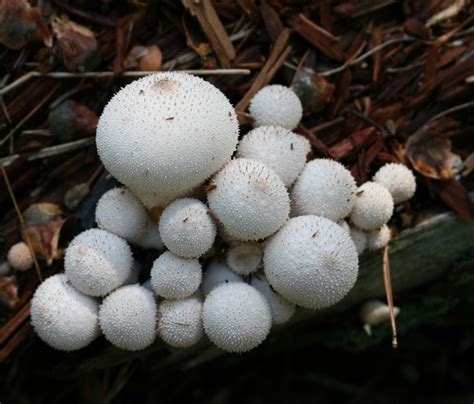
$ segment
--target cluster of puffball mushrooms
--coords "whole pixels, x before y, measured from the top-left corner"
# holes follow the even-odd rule
[[[358,276],[358,255],[365,249],[380,249],[388,243],[391,233],[387,225],[395,205],[412,197],[416,187],[413,173],[402,164],[388,164],[380,168],[371,181],[358,187],[351,173],[341,164],[329,159],[306,160],[311,146],[306,139],[292,131],[302,118],[302,105],[293,90],[279,85],[269,85],[256,94],[248,110],[255,120],[255,127],[239,140],[239,126],[234,109],[223,93],[210,83],[194,76],[169,72],[147,76],[124,87],[110,100],[99,120],[96,142],[99,155],[105,167],[123,186],[108,191],[99,200],[95,211],[97,226],[75,236],[65,252],[64,273],[51,276],[38,287],[31,304],[31,321],[38,336],[54,348],[69,351],[85,347],[101,334],[116,347],[127,350],[141,350],[152,344],[157,336],[172,347],[190,347],[206,336],[216,346],[228,352],[247,352],[266,340],[272,325],[289,321],[298,306],[311,309],[321,309],[336,304],[351,290]],[[139,262],[134,261],[131,246],[162,252],[152,265],[149,281],[138,283]]]

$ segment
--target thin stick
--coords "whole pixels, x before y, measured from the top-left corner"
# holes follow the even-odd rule
[[[393,297],[390,272],[389,253],[389,247],[388,245],[384,247],[383,254],[383,267],[384,283],[387,301],[389,308],[390,319],[392,331],[392,347],[397,349],[398,345],[397,336],[397,331],[395,319]]]
[[[43,280],[41,273],[40,267],[38,262],[28,233],[26,230],[26,226],[25,222],[18,205],[14,194],[7,174],[3,164],[0,164],[0,168],[6,185],[18,217],[22,231],[24,235],[29,249],[33,259],[35,268],[40,282],[44,281]]]
[[[472,101],[462,104],[461,104],[445,110],[439,113],[428,120],[427,123],[431,122],[444,116],[457,111],[468,108],[472,106],[474,107],[474,101]]]

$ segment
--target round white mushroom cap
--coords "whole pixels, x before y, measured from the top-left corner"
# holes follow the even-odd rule
[[[210,83],[198,77],[176,72],[164,72],[147,76],[141,79],[134,81],[123,88],[109,101],[99,120],[96,140],[99,156],[107,170],[122,183],[129,187],[136,196],[149,207],[164,207],[169,203],[202,183],[230,159],[237,145],[239,128],[234,109],[223,93]]]
[[[389,242],[391,238],[391,231],[389,227],[385,224],[379,229],[371,231],[367,234],[367,246],[369,250],[376,250],[384,248]]]
[[[219,260],[220,259],[215,258],[211,262],[206,269],[203,275],[202,286],[202,291],[204,296],[206,296],[217,286],[223,283],[238,282],[243,282],[243,279],[229,268],[226,263]]]
[[[356,188],[356,183],[351,173],[341,164],[333,160],[327,159],[316,159],[307,163],[292,189],[291,193],[292,209],[293,216],[308,215],[315,215],[327,218],[334,221],[342,219],[349,215],[354,204]]]
[[[72,240],[66,251],[64,260],[65,274],[74,287],[82,293],[92,296],[103,296],[120,286],[127,280],[130,275],[133,262],[131,249],[125,241],[121,238],[104,230],[98,229],[90,229],[81,233]]]
[[[395,204],[407,201],[412,198],[416,190],[416,181],[412,171],[403,164],[389,163],[381,167],[376,173],[373,178],[373,182],[386,187],[391,194]]]
[[[285,299],[273,290],[269,283],[264,274],[259,273],[252,276],[250,284],[263,294],[269,304],[272,314],[273,324],[282,324],[288,321],[293,315],[296,309],[296,306]]]
[[[352,288],[357,278],[358,270],[358,258],[355,246],[350,237],[339,225],[325,218],[314,216],[301,216],[289,220],[285,226],[267,242],[264,252],[264,267],[265,275],[275,291],[291,302],[307,308],[322,308],[330,306],[341,300]]]
[[[10,266],[14,269],[20,271],[25,271],[32,267],[33,263],[33,258],[27,244],[23,242],[20,242],[13,245],[8,252],[7,256],[7,260]]]
[[[95,215],[98,228],[100,228],[121,237],[130,242],[134,242],[142,237],[148,220],[148,215],[144,207],[141,203],[130,191],[123,187],[119,187],[110,190],[103,194],[97,203]]]
[[[366,249],[367,245],[367,235],[364,231],[357,228],[353,226],[350,226],[350,236],[356,248],[357,254],[360,255]]]
[[[209,214],[209,210],[205,204],[198,200],[193,198],[183,198],[175,201],[169,205],[163,212],[160,218],[159,227],[159,232],[164,245],[175,255],[185,258],[196,258],[201,256],[211,248],[214,242],[216,235],[216,226]]]
[[[160,257],[154,261],[151,273],[151,282],[154,290],[157,295],[170,299],[183,298],[192,295],[198,288],[201,282],[202,276],[202,269],[201,265],[197,259],[188,259],[179,257],[166,250]]]
[[[374,230],[379,228],[388,222],[392,215],[394,206],[393,199],[390,193],[385,187],[373,182],[366,182],[357,189],[354,206],[351,212],[350,217],[351,221],[359,228],[367,231]]]
[[[218,347],[229,352],[246,352],[260,345],[266,338],[270,330],[272,322],[271,310],[263,295],[250,285],[239,282],[234,282],[227,284],[221,285],[214,289],[206,298],[203,307],[203,323],[205,332],[211,341]]]
[[[30,311],[31,321],[35,331],[42,340],[49,345],[59,350],[70,351],[79,349],[88,345],[100,334],[98,316],[99,305],[95,299],[84,295],[73,288],[63,273],[48,278],[37,288],[31,302],[31,307]]]
[[[213,179],[210,184],[216,187],[208,193],[208,202],[211,210],[224,227],[226,232],[232,236],[243,241],[263,239],[277,231],[287,220],[289,213],[289,196],[283,183],[276,173],[261,163],[250,159],[236,159],[229,162]]]
[[[117,347],[126,350],[134,351],[143,349],[153,343],[156,335],[156,327],[157,309],[155,300],[152,292],[141,286],[137,284],[122,287],[118,289],[105,298],[100,306],[99,315],[100,327],[107,340]]]
[[[253,159],[264,164],[278,175],[286,187],[290,187],[296,179],[302,170],[306,162],[307,156],[311,149],[309,141],[301,135],[296,134],[285,128],[277,126],[262,126],[249,131],[241,140],[237,149],[237,157]]]
[[[174,347],[181,348],[189,347],[198,343],[204,334],[202,322],[202,301],[194,295],[183,299],[173,300],[165,300],[158,305],[158,322],[157,326],[158,334],[164,342]]]
[[[226,254],[226,261],[229,267],[235,272],[240,275],[249,275],[257,270],[261,262],[263,256],[261,247],[258,243],[246,242],[236,242],[229,247]]]
[[[290,130],[294,129],[301,120],[303,113],[303,108],[300,100],[296,94],[291,88],[280,85],[267,85],[257,92],[250,102],[249,111],[252,116],[255,120],[254,126],[258,127],[266,125],[277,125]]]
[[[144,232],[141,238],[137,240],[135,240],[134,244],[142,248],[147,249],[155,249],[160,251],[164,249],[164,245],[161,239],[159,232],[159,224],[152,221],[153,220],[148,220],[145,226]]]

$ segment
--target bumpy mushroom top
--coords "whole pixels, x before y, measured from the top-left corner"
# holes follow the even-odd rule
[[[333,160],[327,159],[315,159],[306,164],[300,176],[297,180],[291,192],[292,212],[293,216],[306,215],[315,215],[327,218],[334,221],[342,219],[348,215],[353,207],[356,188],[356,184],[354,179],[350,172],[341,164]]]
[[[242,278],[238,275],[229,269],[225,262],[221,262],[216,258],[211,261],[211,262],[206,269],[203,276],[202,285],[202,291],[204,296],[207,296],[214,288],[222,283],[239,282],[243,282]]]
[[[257,243],[252,243],[248,242],[244,243],[237,242],[232,244],[227,250],[226,259],[228,266],[235,272],[240,275],[249,275],[257,270],[261,262],[263,256],[261,246]]]
[[[285,128],[277,126],[262,126],[248,132],[242,139],[239,144],[237,150],[237,157],[253,159],[262,163],[276,172],[287,188],[290,187],[296,179],[306,163],[306,158],[311,149],[309,141],[301,135],[296,134]]]
[[[130,275],[132,264],[132,255],[131,250],[127,243],[121,238],[104,230],[98,229],[91,229],[81,233],[72,240],[65,254],[65,274],[74,287],[82,293],[92,296],[104,296],[124,283]]]
[[[229,352],[246,352],[254,348],[264,341],[270,330],[272,319],[270,307],[262,294],[248,284],[237,282],[221,285],[216,288],[207,296],[203,306],[203,323],[205,331],[210,340],[218,347]]]
[[[122,183],[126,185],[149,207],[164,206],[199,185],[230,159],[238,140],[238,124],[234,109],[223,93],[210,83],[198,77],[180,73],[163,72],[134,81],[123,88],[109,101],[102,114],[98,124],[96,141],[99,155],[107,170]]]
[[[242,241],[263,239],[277,231],[287,219],[289,214],[289,196],[283,183],[276,173],[261,163],[250,159],[236,159],[229,162],[213,179],[210,185],[216,187],[208,193],[208,201],[211,210],[222,224],[228,234]]]
[[[301,102],[298,97],[292,89],[281,85],[269,85],[262,88],[252,99],[250,103],[249,110],[250,114],[255,118],[255,127],[267,125],[277,125],[290,130],[294,129],[298,124],[302,118],[303,110]]]
[[[163,212],[160,218],[159,227],[159,231],[163,242],[168,249],[174,254],[184,258],[196,258],[202,255],[212,247],[216,236],[216,226],[210,216],[207,206],[199,200],[192,198],[183,198],[175,201],[168,206]]]
[[[33,263],[33,258],[27,244],[23,242],[18,243],[13,245],[8,252],[7,257],[8,262],[11,267],[16,270],[21,271],[25,271],[32,267]]]
[[[397,204],[406,201],[412,197],[416,190],[416,180],[411,170],[404,165],[393,163],[389,163],[381,167],[376,173],[373,178],[373,182],[380,184],[388,189],[392,196],[395,204]]]
[[[98,227],[123,238],[130,242],[134,242],[142,237],[148,220],[148,215],[145,209],[139,200],[129,191],[123,187],[118,187],[110,190],[103,194],[97,203],[95,215]]]
[[[343,298],[353,286],[357,278],[358,270],[358,258],[355,246],[350,237],[339,225],[327,219],[315,216],[301,216],[289,220],[286,225],[267,242],[264,252],[264,268],[267,279],[276,291],[289,301],[307,308],[321,308],[331,306]]]
[[[156,324],[157,312],[156,303],[152,292],[141,286],[136,284],[122,287],[118,289],[105,298],[100,307],[99,314],[100,326],[107,340],[119,348],[134,351],[146,348],[154,341],[156,334]]]
[[[391,238],[391,231],[389,227],[385,223],[380,229],[374,230],[368,233],[367,238],[367,245],[369,250],[376,250],[384,248],[389,242]]]
[[[30,312],[32,325],[40,338],[49,345],[59,350],[70,351],[79,349],[84,347],[94,340],[99,334],[98,310],[99,306],[96,300],[79,292],[72,287],[64,274],[59,274],[46,279],[36,290],[32,300]]]
[[[384,187],[376,183],[370,182],[366,182],[357,189],[355,201],[350,217],[351,221],[359,228],[368,231],[377,229],[386,224],[392,215],[394,206],[392,197],[389,191]]]

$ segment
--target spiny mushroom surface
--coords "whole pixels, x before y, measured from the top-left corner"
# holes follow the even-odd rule
[[[156,335],[156,324],[157,312],[156,303],[152,292],[145,288],[139,285],[128,285],[116,290],[104,299],[100,307],[99,314],[100,327],[107,340],[117,347],[126,350],[136,351],[145,348],[153,343]]]
[[[289,301],[303,307],[316,309],[330,306],[341,300],[353,286],[357,278],[358,270],[358,258],[355,246],[350,237],[339,225],[325,218],[310,215],[297,217],[289,220],[286,225],[267,242],[264,252],[264,271],[269,282],[276,291]]]
[[[160,218],[159,227],[161,238],[166,247],[175,255],[185,258],[196,258],[201,256],[212,247],[216,236],[216,226],[209,214],[209,210],[205,204],[198,200],[193,198],[183,198],[175,201],[169,205],[163,212]]]
[[[97,203],[95,215],[97,226],[102,229],[121,237],[130,242],[134,242],[142,237],[148,220],[148,215],[145,209],[139,200],[129,191],[123,187],[119,187],[110,190],[103,194]]]
[[[237,150],[237,157],[253,159],[264,164],[269,168],[275,171],[283,182],[286,187],[290,187],[302,170],[306,162],[307,156],[311,149],[309,141],[301,135],[296,134],[285,128],[273,125],[271,126],[263,126],[253,129],[244,136],[239,143]]]
[[[205,332],[211,341],[218,347],[228,352],[246,352],[261,344],[266,338],[270,330],[272,322],[271,310],[263,295],[250,285],[240,282],[234,282],[216,287],[206,298],[203,307],[203,323]]]
[[[376,173],[373,178],[373,182],[386,187],[391,194],[395,204],[404,202],[412,198],[416,190],[416,181],[412,171],[403,164],[389,163],[381,167]]]
[[[124,283],[129,276],[132,266],[132,255],[131,250],[127,243],[121,238],[104,230],[98,229],[90,229],[81,233],[72,240],[66,251],[64,260],[65,274],[74,287],[82,293],[92,296],[104,296]]]
[[[242,241],[257,240],[265,238],[277,231],[287,220],[289,213],[289,196],[283,183],[276,173],[261,163],[253,160],[240,158],[230,161],[223,168],[211,181],[211,186],[216,188],[208,192],[209,207],[224,227],[226,232]]]
[[[257,92],[250,102],[249,111],[255,120],[255,127],[267,125],[277,125],[292,130],[297,126],[301,119],[303,114],[303,110],[301,102],[299,98],[291,88],[280,85],[267,85]]]
[[[316,159],[307,163],[293,187],[291,192],[292,210],[293,216],[308,215],[315,215],[328,218],[333,221],[337,221],[344,218],[349,215],[353,206],[355,198],[356,184],[352,174],[341,164],[333,160],[327,159]]]
[[[223,283],[238,282],[243,282],[243,279],[229,268],[226,263],[221,261],[217,258],[214,258],[208,266],[205,271],[203,275],[202,286],[202,291],[204,296],[206,296],[217,286]]]
[[[389,227],[385,224],[379,229],[371,231],[367,234],[367,246],[369,250],[376,250],[384,248],[389,242],[391,238],[391,231]]]
[[[158,322],[157,326],[158,334],[164,342],[174,347],[181,348],[189,347],[198,343],[204,334],[202,322],[202,301],[194,295],[183,299],[173,300],[165,300],[158,305]]]
[[[351,222],[361,229],[369,231],[374,230],[379,228],[388,222],[392,215],[394,206],[393,199],[390,193],[385,187],[373,182],[366,182],[357,189],[354,205],[350,215]]]
[[[350,236],[356,248],[358,255],[362,254],[362,253],[367,247],[367,233],[353,226],[350,226]]]
[[[33,258],[27,244],[23,242],[20,242],[13,245],[8,252],[7,257],[8,262],[11,267],[16,270],[21,271],[25,271],[32,267],[33,263]]]
[[[122,183],[129,187],[136,196],[149,207],[165,207],[168,203],[199,185],[229,160],[237,145],[239,128],[234,109],[223,93],[210,83],[198,77],[176,72],[162,72],[132,82],[123,88],[109,101],[99,120],[96,140],[99,156],[107,170]]]
[[[46,343],[56,349],[66,351],[76,350],[85,347],[100,334],[98,316],[99,305],[95,299],[84,295],[73,288],[63,273],[48,278],[37,288],[31,302],[31,322],[38,336]]]
[[[157,295],[170,299],[174,299],[187,297],[193,294],[198,288],[201,282],[202,276],[202,269],[201,265],[197,259],[189,259],[178,257],[167,250],[154,261],[151,273],[151,282],[154,290]]]
[[[236,273],[240,275],[248,275],[256,271],[261,263],[263,254],[260,246],[258,243],[242,242],[238,242],[232,244],[228,249],[226,255],[226,261],[229,267]]]

